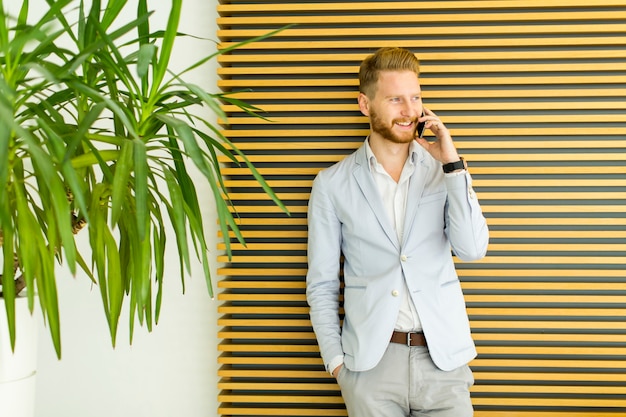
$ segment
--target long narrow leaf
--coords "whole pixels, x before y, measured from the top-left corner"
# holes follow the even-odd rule
[[[138,139],[132,141],[133,146],[134,166],[134,181],[135,203],[138,237],[141,242],[146,238],[147,233],[146,229],[148,224],[148,192],[148,158],[145,143]]]
[[[158,97],[158,91],[161,87],[164,77],[167,72],[175,40],[177,36],[182,6],[182,0],[171,0],[172,3],[165,32],[163,37],[157,64],[154,69],[151,92],[150,93],[150,97],[154,98]]]
[[[115,174],[112,186],[112,195],[111,216],[110,220],[112,225],[116,225],[118,222],[123,208],[126,202],[129,191],[129,182],[133,168],[133,154],[134,148],[132,140],[127,140],[122,144],[119,157],[115,166]]]
[[[117,243],[114,236],[106,228],[104,238],[106,253],[106,282],[102,282],[106,286],[107,298],[109,305],[109,327],[113,347],[116,343],[117,329],[122,309],[122,305],[124,294],[124,287],[122,277],[122,272],[120,266],[120,255],[117,247]]]
[[[37,145],[29,140],[27,140],[28,148],[34,164],[36,168],[35,172],[40,186],[47,183],[47,187],[50,191],[51,208],[55,215],[55,221],[58,226],[58,230],[63,246],[69,268],[74,275],[76,271],[76,248],[72,231],[69,203],[66,196],[66,191],[62,182],[59,178],[55,168],[45,153]]]
[[[175,233],[177,244],[178,244],[181,269],[183,264],[190,271],[190,260],[188,254],[189,252],[187,240],[186,225],[186,219],[184,207],[184,198],[178,185],[174,173],[173,173],[166,169],[164,173],[170,196],[171,202],[171,211],[170,215]]]

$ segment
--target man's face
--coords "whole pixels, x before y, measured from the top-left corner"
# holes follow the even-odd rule
[[[415,137],[419,117],[422,111],[421,91],[417,75],[410,71],[385,71],[380,74],[374,98],[361,95],[359,102],[362,112],[370,118],[372,134],[380,135],[385,139],[397,143],[410,143]]]

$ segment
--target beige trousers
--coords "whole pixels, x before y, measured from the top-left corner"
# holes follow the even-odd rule
[[[470,398],[469,390],[474,381],[470,368],[466,365],[449,372],[438,369],[432,361],[426,347],[410,347],[400,344],[390,343],[382,359],[376,367],[368,371],[354,372],[342,367],[337,378],[350,417],[473,417],[473,409]]]

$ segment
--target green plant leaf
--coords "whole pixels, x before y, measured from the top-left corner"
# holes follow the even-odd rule
[[[133,169],[133,153],[134,147],[132,141],[128,140],[123,142],[120,150],[119,157],[114,166],[114,177],[112,194],[111,217],[110,221],[112,225],[116,225],[118,222],[123,208],[127,200],[129,193],[129,183],[131,172]]]
[[[134,180],[135,206],[137,222],[138,237],[141,242],[146,239],[147,229],[149,220],[148,215],[149,210],[148,207],[148,172],[149,174],[148,158],[145,143],[138,139],[132,141],[133,146],[134,164]]]
[[[154,101],[154,98],[158,97],[158,92],[168,69],[174,42],[177,36],[182,6],[182,0],[171,0],[171,7],[167,22],[166,29],[162,40],[159,57],[154,69],[152,88],[150,92],[150,96]]]
[[[181,268],[181,276],[183,276],[183,266],[189,270],[190,268],[190,260],[188,254],[189,252],[187,240],[186,223],[186,215],[184,207],[184,198],[180,187],[177,182],[175,173],[168,169],[167,168],[164,172],[167,185],[171,201],[170,216],[175,233],[178,246]]]

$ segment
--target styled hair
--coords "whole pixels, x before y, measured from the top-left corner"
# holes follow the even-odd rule
[[[406,49],[397,47],[384,47],[377,50],[374,54],[369,56],[361,63],[359,71],[359,91],[369,97],[374,97],[376,84],[382,71],[411,71],[419,76],[419,61],[412,52]]]

